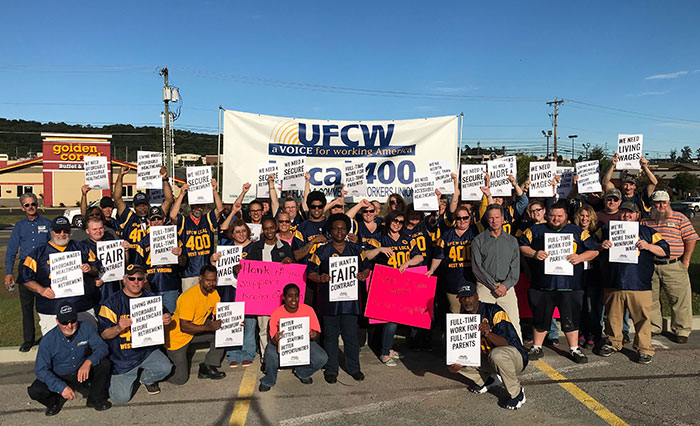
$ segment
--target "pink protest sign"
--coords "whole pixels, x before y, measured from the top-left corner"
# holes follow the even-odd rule
[[[306,286],[305,279],[306,266],[298,264],[283,264],[275,262],[268,262],[249,260],[242,260],[238,277],[235,301],[245,301],[245,315],[269,315],[282,304],[282,293],[284,286],[290,283],[298,284],[300,291],[300,304],[304,299]]]
[[[380,265],[376,265],[373,272],[365,312],[365,316],[372,319],[398,323],[422,328],[429,329],[431,324],[436,284],[436,276],[425,276],[426,267],[411,268],[402,274],[398,269]]]

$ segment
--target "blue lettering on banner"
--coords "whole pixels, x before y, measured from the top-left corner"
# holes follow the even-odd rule
[[[350,139],[348,133],[350,129],[360,129],[365,147],[374,147],[378,138],[379,147],[386,147],[390,145],[394,130],[394,124],[388,124],[385,129],[383,125],[372,125],[371,130],[369,126],[361,124],[348,124],[339,129],[339,125],[323,125],[315,124],[311,125],[311,135],[307,137],[307,125],[304,123],[298,123],[298,137],[301,144],[305,146],[314,146],[322,139],[322,146],[327,147],[331,147],[331,139],[340,137],[343,144],[349,147],[358,147],[361,141]]]
[[[337,146],[312,146],[277,144],[269,144],[268,152],[270,155],[283,156],[329,157],[379,157],[410,156],[415,156],[415,145],[386,147],[359,147]]]
[[[410,160],[404,160],[397,163],[391,160],[386,160],[380,163],[374,162],[368,162],[365,167],[366,173],[366,180],[368,185],[376,184],[391,185],[397,180],[404,185],[408,185],[412,184],[415,171],[415,164]],[[310,184],[317,186],[323,185],[330,186],[341,184],[342,174],[341,169],[336,167],[330,167],[323,169],[319,167],[313,167],[308,170],[310,177]]]

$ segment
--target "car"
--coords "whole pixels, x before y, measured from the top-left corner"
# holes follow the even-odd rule
[[[688,205],[683,202],[672,202],[670,205],[673,210],[681,213],[685,215],[688,219],[692,219],[696,216],[696,212],[695,209]]]
[[[683,204],[687,206],[691,209],[696,213],[700,212],[700,197],[691,197],[686,200],[681,202]]]

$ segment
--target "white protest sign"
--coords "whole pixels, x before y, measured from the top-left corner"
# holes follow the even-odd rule
[[[71,297],[84,295],[83,277],[83,273],[81,269],[82,261],[81,251],[71,251],[70,252],[54,253],[49,255],[50,270],[51,288],[55,294],[55,298]]]
[[[463,164],[461,167],[461,201],[478,201],[482,199],[483,194],[480,188],[486,184],[485,179],[486,165],[479,164],[477,165],[473,165]]]
[[[531,162],[529,174],[530,178],[529,195],[531,197],[554,197],[554,189],[551,182],[555,175],[556,166],[556,162],[550,161],[543,162]]]
[[[258,179],[256,187],[256,196],[259,198],[266,198],[270,197],[268,177],[271,173],[275,175],[274,181],[276,184],[279,180],[279,167],[277,163],[260,163],[258,166]]]
[[[414,176],[413,199],[414,209],[417,211],[437,211],[439,208],[437,195],[435,193],[435,188],[433,178],[429,174],[421,173],[415,173]]]
[[[159,206],[163,204],[165,200],[165,196],[164,191],[163,189],[148,189],[147,192],[149,199],[149,204],[152,206]]]
[[[221,328],[215,331],[215,347],[221,347],[242,346],[244,337],[244,328],[241,324],[244,320],[244,308],[245,302],[219,302],[216,306],[216,319],[222,321]]]
[[[162,165],[162,153],[158,152],[142,151],[137,151],[137,180],[136,187],[142,189],[162,189],[162,178],[160,174],[160,169]]]
[[[255,242],[260,240],[262,230],[262,226],[261,224],[257,224],[247,223],[248,226],[251,232],[250,240],[251,242]]]
[[[150,244],[151,266],[177,264],[178,262],[178,256],[172,253],[172,249],[177,247],[177,233],[175,225],[170,225],[166,226],[150,226]]]
[[[545,246],[544,251],[549,255],[544,261],[544,274],[551,275],[574,276],[574,271],[573,265],[566,258],[573,253],[573,235],[567,233],[563,234],[555,233],[545,233]]]
[[[569,195],[573,187],[573,180],[575,172],[574,167],[556,167],[556,175],[560,176],[560,180],[557,186],[557,195],[561,198],[567,198]]]
[[[617,152],[619,156],[615,168],[617,170],[623,170],[628,169],[639,170],[643,147],[643,134],[632,135],[620,134],[618,136],[618,145]]]
[[[348,192],[348,196],[353,197],[367,197],[367,192],[366,175],[365,164],[362,162],[344,162],[343,175],[344,189]]]
[[[123,240],[114,240],[112,241],[96,241],[97,256],[103,267],[103,271],[100,277],[104,282],[109,282],[123,279],[125,267],[125,250],[122,246]]]
[[[480,341],[481,335],[478,328],[480,324],[480,315],[476,314],[455,314],[447,313],[447,331],[446,342],[447,346],[446,357],[446,365],[458,364],[465,366],[479,367],[481,364],[481,348]]]
[[[138,297],[129,299],[130,307],[130,316],[132,323],[130,330],[131,334],[132,348],[138,348],[164,344],[163,308],[161,295],[151,297]]]
[[[357,279],[358,267],[358,260],[357,256],[337,256],[329,258],[329,274],[331,279],[329,283],[329,302],[352,301],[358,300],[358,283]]]
[[[279,330],[283,332],[282,336],[279,341],[280,367],[306,365],[310,364],[310,322],[309,317],[300,317],[298,318],[281,318],[279,321]]]
[[[217,261],[216,267],[217,269],[217,285],[220,286],[230,285],[236,287],[237,279],[234,273],[234,267],[240,263],[242,256],[242,246],[217,246],[217,252],[222,254],[221,258]]]
[[[189,184],[188,195],[188,201],[189,205],[207,204],[215,202],[214,201],[212,182],[211,167],[209,166],[198,166],[194,167],[187,167],[187,183]]]
[[[443,194],[454,194],[454,183],[451,176],[450,162],[445,160],[436,160],[428,163],[429,174],[433,178],[435,187]]]
[[[611,220],[609,224],[609,239],[613,246],[609,250],[609,262],[636,264],[638,263],[638,251],[636,244],[639,239],[639,223],[637,222]]]
[[[298,157],[296,158],[292,157],[283,162],[282,185],[282,190],[296,190],[303,191],[305,186],[306,161],[306,157]]]
[[[580,194],[589,193],[598,193],[602,191],[600,182],[599,163],[598,159],[589,161],[578,162],[575,166],[578,177],[578,191]]]
[[[90,186],[91,189],[110,189],[110,186],[108,170],[107,158],[103,156],[84,156],[84,162],[85,184]]]
[[[488,171],[490,179],[490,190],[492,196],[507,197],[511,196],[513,187],[509,179],[508,175],[516,176],[517,172],[516,165],[516,160],[514,156],[510,156],[488,161],[487,160]]]

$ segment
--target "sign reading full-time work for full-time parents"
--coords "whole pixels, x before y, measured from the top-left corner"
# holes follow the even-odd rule
[[[579,194],[590,193],[598,193],[602,191],[600,181],[599,160],[587,161],[579,162],[575,164],[576,173],[578,177],[577,185]]]
[[[618,147],[617,152],[619,157],[615,167],[616,170],[622,170],[627,169],[640,170],[640,161],[643,150],[643,134],[632,135],[620,134],[618,136]]]
[[[572,190],[575,171],[575,167],[564,167],[558,166],[556,169],[556,173],[560,178],[560,179],[557,185],[557,194],[559,198],[567,198]]]
[[[286,191],[289,190],[298,190],[303,191],[305,185],[306,163],[306,157],[298,157],[285,160],[283,163],[282,184],[282,190]]]
[[[107,157],[103,156],[83,156],[84,162],[85,184],[87,185],[92,189],[104,190],[105,189],[110,189],[109,175],[108,168]]]
[[[268,262],[243,259],[241,263],[241,268],[238,275],[236,294],[236,301],[246,301],[246,315],[270,315],[282,302],[282,293],[284,286],[290,283],[296,284],[300,290],[300,301],[304,300],[306,287],[306,283],[304,278],[306,265],[300,264],[284,264],[276,262]]]
[[[161,265],[178,264],[178,256],[172,253],[172,249],[177,247],[177,233],[175,225],[170,225],[166,226],[150,226],[150,246],[151,266]]]
[[[216,262],[217,274],[217,286],[236,286],[237,282],[236,275],[234,271],[234,267],[239,264],[242,258],[242,246],[217,246],[217,252],[221,254],[221,258]]]
[[[111,241],[96,241],[97,255],[103,268],[100,274],[100,278],[105,282],[117,281],[122,279],[124,275],[125,263],[125,250],[122,245],[124,240],[115,240]]]
[[[429,175],[433,177],[435,188],[437,189],[443,194],[454,194],[454,183],[451,176],[452,172],[449,161],[443,160],[435,160],[429,162],[428,165]]]
[[[477,201],[482,199],[483,194],[480,188],[486,184],[485,178],[486,165],[479,164],[477,165],[471,165],[463,164],[461,167],[461,199],[464,201]]]
[[[279,323],[279,330],[283,332],[278,344],[279,344],[280,367],[307,365],[310,364],[310,321],[309,317],[299,317],[297,318],[280,318]]]
[[[567,260],[568,256],[574,253],[573,242],[573,235],[568,233],[564,234],[556,233],[545,233],[545,252],[549,255],[544,261],[544,273],[547,275],[555,275],[574,276],[574,265]]]
[[[146,297],[130,298],[130,316],[132,323],[130,328],[131,334],[132,348],[138,348],[164,344],[163,308],[161,296]]]
[[[476,314],[454,314],[448,313],[446,318],[447,324],[446,365],[458,364],[465,366],[479,367],[481,365],[480,334],[479,328],[480,320],[480,315]]]
[[[344,188],[348,193],[348,196],[353,197],[365,197],[367,192],[366,175],[365,165],[364,162],[358,161],[344,162],[343,176]]]
[[[212,181],[211,168],[208,166],[198,166],[194,167],[187,167],[187,182],[189,186],[188,193],[188,201],[189,205],[208,204],[214,202]]]
[[[357,278],[358,268],[358,256],[336,256],[329,258],[329,273],[330,277],[329,288],[329,302],[352,301],[358,300],[358,282]]]
[[[421,173],[416,173],[414,177],[413,202],[415,211],[437,211],[439,207],[438,199],[435,193],[435,188],[433,178],[429,174]]]
[[[244,320],[244,302],[219,302],[216,306],[216,319],[222,322],[220,329],[216,330],[215,335],[215,347],[224,347],[239,346],[243,345],[244,331],[244,326],[242,324]]]
[[[531,197],[554,197],[554,188],[552,185],[552,180],[554,179],[556,167],[556,162],[550,161],[543,162],[530,162],[530,169],[529,174],[530,178],[529,195]]]
[[[50,272],[51,288],[55,294],[55,298],[60,298],[78,296],[84,295],[83,274],[81,269],[82,259],[81,251],[71,251],[69,252],[55,253],[49,254]]]
[[[609,262],[636,264],[638,263],[638,250],[636,246],[639,239],[639,223],[635,221],[618,221],[612,220],[609,224],[609,239],[613,246],[609,250]]]
[[[162,153],[158,152],[142,151],[137,151],[137,180],[136,187],[142,189],[162,189],[162,178],[160,174],[160,169],[162,165]]]
[[[511,196],[513,187],[508,175],[516,176],[517,172],[516,165],[516,158],[513,156],[509,156],[501,158],[487,161],[488,172],[490,179],[490,190],[492,196],[507,197]]]
[[[256,194],[258,198],[266,198],[270,197],[268,177],[271,173],[274,175],[274,185],[279,181],[279,164],[275,163],[267,163],[260,163],[258,166],[258,178],[256,188]]]

